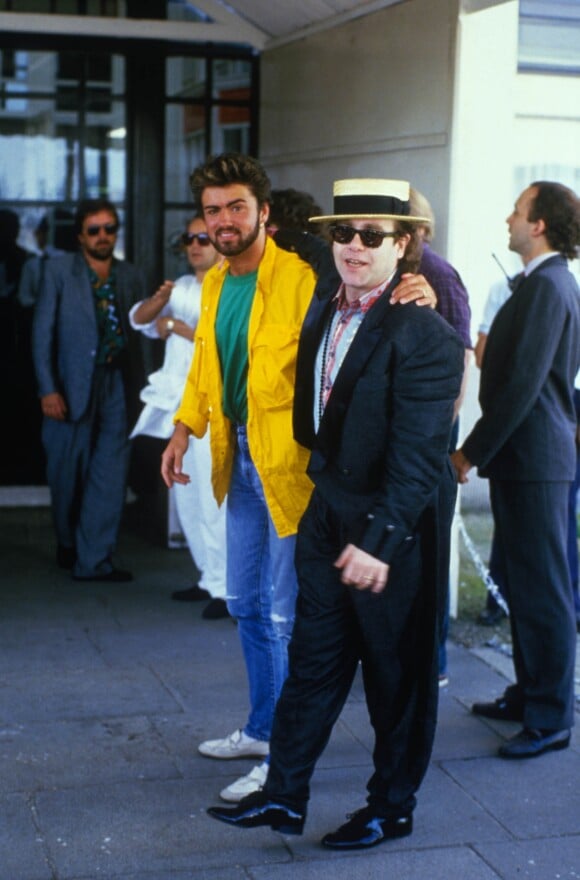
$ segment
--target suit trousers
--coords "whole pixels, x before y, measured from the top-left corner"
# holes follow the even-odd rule
[[[45,418],[43,424],[43,441],[47,458],[47,478],[51,493],[53,517],[59,545],[76,548],[77,560],[72,573],[82,577],[108,573],[113,568],[111,559],[117,540],[125,497],[129,450],[125,395],[121,370],[110,367],[96,367],[89,405],[83,416],[77,421],[61,421]]]
[[[576,642],[576,631],[572,588],[566,553],[567,533],[567,513],[569,482],[525,482],[490,479],[490,492],[500,566],[505,574],[505,594],[509,605],[516,684],[510,691],[510,698],[523,706],[525,727],[552,730],[571,728],[574,722],[574,673]]]
[[[375,735],[373,757],[374,771],[368,783],[368,803],[382,816],[409,814],[415,808],[415,794],[425,773],[431,753],[437,710],[437,632],[434,596],[425,596],[421,544],[418,538],[411,538],[391,565],[387,587],[380,595],[343,585],[334,563],[347,542],[343,527],[316,489],[299,528],[296,557],[299,586],[295,623],[289,649],[289,673],[277,705],[270,745],[270,767],[265,792],[294,808],[304,810],[309,797],[309,784],[316,762],[325,747],[349,693],[360,661],[368,710]]]

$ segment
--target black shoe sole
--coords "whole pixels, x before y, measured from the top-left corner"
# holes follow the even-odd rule
[[[228,618],[230,616],[227,607],[225,600],[221,599],[211,599],[207,606],[206,606],[202,612],[202,618],[206,620],[215,620]]]
[[[408,821],[403,821],[394,819],[389,821],[386,827],[383,827],[383,836],[370,842],[366,842],[362,839],[356,840],[338,839],[338,832],[331,833],[322,838],[321,843],[328,848],[345,851],[346,850],[359,850],[372,848],[390,840],[399,839],[410,835],[413,830],[413,816],[403,817]]]
[[[265,813],[250,815],[246,817],[233,815],[226,813],[225,809],[218,807],[211,807],[206,811],[210,816],[233,827],[244,828],[269,827],[273,830],[284,834],[297,836],[303,834],[304,818],[293,819],[287,815],[283,811],[269,810]],[[272,814],[268,817],[268,812]]]

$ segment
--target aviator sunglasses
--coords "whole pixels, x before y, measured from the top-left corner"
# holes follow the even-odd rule
[[[370,248],[376,248],[380,247],[384,239],[389,237],[397,238],[398,233],[394,232],[386,232],[370,229],[364,229],[360,230],[348,225],[338,224],[330,227],[330,234],[333,241],[342,244],[350,244],[358,233],[363,246]]]
[[[86,234],[91,237],[93,237],[99,234],[101,230],[105,231],[107,235],[111,236],[116,234],[118,230],[118,225],[114,223],[107,223],[105,224],[99,224],[91,225],[87,226],[86,230]]]
[[[209,245],[210,241],[209,237],[207,233],[201,232],[203,233],[183,233],[182,237],[182,243],[185,245],[190,245],[197,239],[200,246],[204,247]]]

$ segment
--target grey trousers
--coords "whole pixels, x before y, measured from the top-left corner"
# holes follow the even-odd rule
[[[73,574],[84,577],[107,573],[112,569],[111,557],[116,545],[125,497],[129,450],[125,395],[121,370],[109,367],[98,367],[95,372],[93,388],[89,405],[82,418],[73,422],[44,418],[42,436],[47,458],[47,478],[51,493],[53,517],[58,543],[65,547],[76,548],[77,558]]]

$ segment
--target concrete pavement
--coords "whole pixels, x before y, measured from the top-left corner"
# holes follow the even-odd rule
[[[414,835],[361,854],[334,854],[319,846],[320,836],[342,823],[345,814],[363,805],[372,744],[361,684],[357,682],[314,777],[308,821],[303,837],[287,837],[262,829],[243,832],[217,823],[204,814],[225,784],[253,767],[253,761],[211,761],[197,754],[196,744],[204,738],[224,735],[244,723],[247,707],[245,676],[235,625],[229,620],[206,622],[201,617],[202,605],[171,602],[170,591],[190,584],[193,570],[186,551],[169,551],[146,542],[131,526],[123,530],[118,562],[134,570],[137,580],[130,585],[77,584],[55,567],[50,515],[46,508],[5,508],[0,510],[1,577],[0,600],[0,880],[320,880],[384,880],[503,880],[580,878],[580,738],[575,731],[570,749],[531,761],[505,762],[496,757],[497,747],[518,725],[483,721],[468,712],[473,700],[498,696],[511,673],[511,663],[495,652],[450,646],[450,685],[441,693],[440,720],[432,763],[419,796]]]

